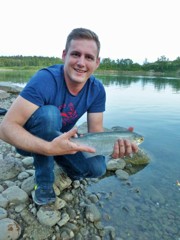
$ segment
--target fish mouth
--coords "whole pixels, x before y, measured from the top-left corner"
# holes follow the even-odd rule
[[[137,140],[137,144],[141,144],[144,140],[144,137],[139,138]]]

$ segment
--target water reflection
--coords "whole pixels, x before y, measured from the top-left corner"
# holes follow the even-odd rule
[[[26,83],[36,71],[34,70],[10,70],[6,71],[0,71],[0,82],[5,82],[3,81],[7,82],[20,83]]]
[[[165,77],[145,76],[133,76],[127,75],[129,76],[121,75],[98,75],[97,73],[96,77],[102,81],[105,86],[110,86],[114,85],[115,86],[119,85],[120,86],[127,87],[131,86],[131,84],[139,82],[141,82],[142,86],[143,87],[144,87],[148,84],[152,84],[157,91],[160,91],[165,89],[165,88],[170,86],[172,88],[174,93],[178,93],[180,90],[180,78],[170,77]],[[3,81],[19,83],[26,83],[37,70],[33,69],[35,70],[16,70],[0,71],[0,82]]]
[[[107,86],[117,85],[125,87],[129,87],[130,86],[134,83],[141,82],[142,86],[143,87],[144,87],[148,84],[152,84],[157,91],[160,91],[165,89],[170,86],[173,90],[176,93],[180,91],[180,78],[164,77],[160,77],[136,76],[113,76],[108,75],[108,76],[101,75],[97,75],[98,79],[101,79],[104,85]]]

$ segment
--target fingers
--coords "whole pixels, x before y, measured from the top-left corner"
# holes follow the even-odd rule
[[[138,151],[138,147],[135,143],[131,143],[129,140],[126,139],[122,140],[124,139],[119,139],[115,142],[112,156],[113,158],[117,158],[127,156]]]
[[[74,128],[69,131],[63,134],[63,136],[61,135],[64,139],[65,142],[67,142],[66,148],[67,146],[67,152],[71,154],[73,154],[79,151],[86,152],[94,153],[95,151],[95,149],[91,147],[84,145],[75,143],[71,141],[70,142],[70,138],[74,137],[78,137],[77,130],[77,128]]]
[[[134,143],[132,143],[132,151],[135,153],[139,152],[138,151],[138,146]]]
[[[77,128],[74,128],[68,131],[69,132],[64,133],[64,136],[69,139],[70,138],[76,136],[77,136]]]

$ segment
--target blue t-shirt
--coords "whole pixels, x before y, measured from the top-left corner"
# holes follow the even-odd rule
[[[62,118],[62,127],[61,131],[64,132],[70,130],[75,124],[78,120],[85,112],[92,113],[101,112],[105,111],[105,103],[106,97],[105,90],[101,82],[93,76],[89,78],[84,86],[77,96],[72,95],[68,90],[65,82],[64,75],[64,66],[59,64],[55,65],[42,69],[35,74],[30,80],[20,94],[24,98],[29,101],[39,106],[48,105],[53,105],[57,107],[60,111]]]

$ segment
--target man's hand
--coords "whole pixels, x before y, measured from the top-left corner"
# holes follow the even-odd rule
[[[111,156],[114,158],[121,158],[127,156],[128,156],[133,153],[136,153],[138,150],[138,146],[134,143],[133,143],[126,139],[119,139],[115,142],[113,152]]]
[[[86,152],[94,153],[95,151],[95,149],[81,144],[77,144],[71,141],[70,140],[71,137],[77,137],[77,129],[75,128],[57,137],[50,142],[49,141],[48,152],[47,156],[48,155],[52,155],[52,156],[70,154],[74,154],[79,151]]]

